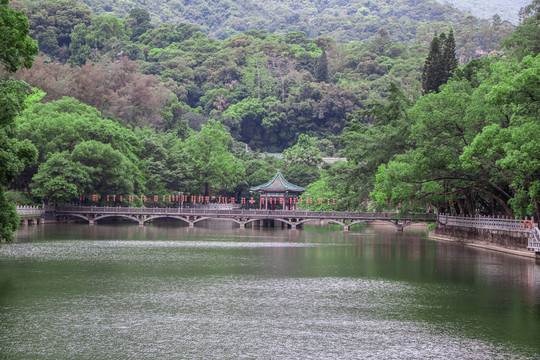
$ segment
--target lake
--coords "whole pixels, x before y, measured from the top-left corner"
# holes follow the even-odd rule
[[[0,359],[443,359],[540,359],[540,267],[535,260],[428,239],[424,230],[408,228],[401,234],[392,227],[353,227],[351,232],[342,232],[339,226],[305,226],[303,230],[281,229],[241,229],[226,222],[209,222],[192,228],[166,222],[142,227],[129,224],[50,224],[24,227],[16,232],[14,244],[4,244],[0,250]]]

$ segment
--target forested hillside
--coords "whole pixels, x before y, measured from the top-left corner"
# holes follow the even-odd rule
[[[132,9],[125,20],[109,15],[94,15],[86,5],[72,1],[60,2],[38,2],[27,9],[32,37],[37,40],[43,55],[37,59],[33,68],[19,72],[18,77],[47,92],[44,101],[53,101],[68,95],[96,108],[105,116],[134,127],[150,125],[159,130],[176,129],[184,138],[187,127],[197,130],[212,117],[227,126],[235,140],[247,143],[252,149],[275,152],[293,145],[302,133],[323,139],[341,132],[349,115],[365,106],[367,100],[384,98],[391,83],[397,83],[413,100],[420,95],[420,76],[428,46],[396,42],[385,28],[379,28],[377,34],[364,42],[342,43],[327,35],[312,39],[302,31],[290,32],[284,35],[270,34],[266,31],[248,30],[221,40],[210,37],[197,27],[183,23],[176,25],[168,23],[153,27],[149,13],[142,9]],[[499,39],[508,35],[512,28],[495,21],[480,29],[471,25],[466,32],[454,30],[458,51],[473,53],[478,44],[485,44],[487,50],[497,49]],[[418,5],[433,6],[428,2],[417,2],[407,12],[416,14]],[[432,32],[440,23],[426,22],[421,25]],[[367,20],[361,18],[354,23],[363,27]],[[442,30],[448,31],[451,26],[445,25]],[[458,18],[460,13],[451,11]]]
[[[301,0],[271,0],[267,1],[253,0],[204,0],[200,1],[178,0],[149,2],[141,0],[120,1],[102,0],[80,0],[90,7],[95,15],[110,15],[121,18],[126,18],[132,8],[140,8],[149,12],[153,26],[165,23],[175,24],[186,23],[200,28],[202,32],[213,38],[224,39],[247,30],[255,30],[284,35],[291,32],[302,31],[311,39],[324,35],[332,37],[336,42],[362,41],[375,38],[382,28],[391,40],[413,44],[427,45],[433,34],[449,26],[454,27],[458,36],[458,55],[467,58],[473,57],[476,49],[492,50],[494,46],[490,40],[478,36],[478,32],[485,32],[494,13],[490,14],[483,20],[472,17],[448,4],[433,0]],[[21,0],[31,8],[42,1],[27,1]]]

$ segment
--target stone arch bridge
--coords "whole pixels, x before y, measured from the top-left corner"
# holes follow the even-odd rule
[[[146,223],[158,219],[175,219],[187,223],[189,227],[193,227],[199,222],[216,219],[229,220],[244,228],[249,224],[253,226],[267,226],[274,223],[281,223],[291,228],[296,229],[306,223],[323,221],[340,225],[347,231],[354,225],[369,222],[381,222],[393,225],[399,231],[414,223],[435,222],[436,214],[410,214],[406,216],[401,216],[397,213],[383,212],[384,213],[364,212],[314,211],[294,210],[258,210],[236,209],[174,208],[144,208],[110,207],[70,206],[57,206],[46,210],[50,215],[56,217],[57,221],[65,221],[75,218],[81,219],[93,225],[100,220],[114,218],[122,218],[136,222],[142,226]]]

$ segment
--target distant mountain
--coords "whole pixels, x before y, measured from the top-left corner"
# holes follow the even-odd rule
[[[212,37],[223,39],[237,33],[249,30],[262,30],[272,33],[282,34],[295,31],[303,31],[310,39],[323,35],[328,35],[340,42],[359,41],[374,38],[382,27],[393,41],[410,41],[415,38],[419,29],[429,34],[430,39],[434,32],[447,25],[464,22],[468,14],[451,5],[432,0],[166,0],[158,1],[136,0],[81,0],[97,14],[108,14],[120,17],[126,17],[130,10],[135,7],[143,8],[149,12],[155,25],[167,22],[174,24],[187,23],[200,27],[203,31]]]
[[[480,18],[489,19],[495,14],[498,14],[503,20],[507,20],[516,26],[519,22],[519,10],[523,7],[532,3],[532,0],[440,0],[441,2],[450,3],[460,9],[468,12]]]

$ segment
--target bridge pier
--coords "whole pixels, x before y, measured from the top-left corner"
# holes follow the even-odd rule
[[[89,220],[89,225],[94,225],[95,224],[94,220]]]
[[[194,223],[193,222],[189,222],[188,224],[188,228],[194,228]]]

